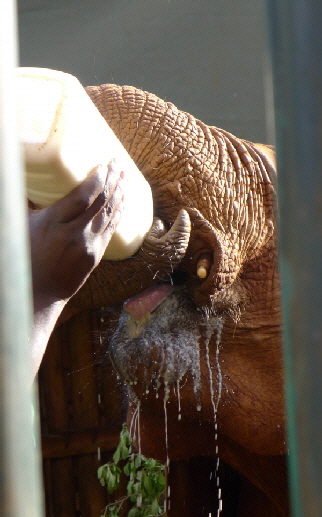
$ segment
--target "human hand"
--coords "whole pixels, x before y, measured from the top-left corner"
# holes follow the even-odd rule
[[[48,208],[40,209],[29,209],[29,220],[34,301],[35,312],[57,301],[67,302],[79,289],[99,262],[119,221],[123,206],[122,184],[124,173],[119,170],[116,162],[112,161],[107,167],[101,166],[94,169],[88,178],[63,198]]]

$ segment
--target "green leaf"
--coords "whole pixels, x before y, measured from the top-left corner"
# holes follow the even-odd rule
[[[157,482],[159,486],[164,488],[165,486],[165,477],[163,473],[161,472],[160,471],[157,477]]]
[[[127,485],[127,491],[129,495],[133,494],[134,492],[135,494],[134,481],[133,479],[129,481]]]
[[[124,426],[120,434],[120,441],[118,446],[113,455],[113,461],[99,467],[97,474],[101,484],[106,486],[109,493],[114,492],[120,485],[121,476],[127,476],[127,496],[133,505],[126,517],[149,517],[159,515],[162,511],[159,505],[159,498],[164,495],[165,482],[164,469],[164,465],[153,459],[147,458],[140,454],[134,453],[130,437],[127,428]],[[119,509],[124,499],[124,494],[111,506],[106,508],[105,517],[119,517],[117,509]],[[125,459],[126,461],[122,469],[118,465],[121,459]]]
[[[142,480],[144,488],[148,495],[152,490],[153,486],[152,485],[151,479],[146,475],[145,475]]]
[[[132,445],[131,439],[129,433],[129,432],[126,426],[124,426],[122,431],[121,435],[125,444],[128,446]]]
[[[114,464],[110,464],[110,472],[111,472],[115,475],[120,472],[121,472],[120,468],[116,465]]]
[[[128,517],[138,517],[140,514],[140,510],[136,507],[135,507],[131,509],[128,514]]]
[[[133,486],[134,488],[134,493],[141,493],[142,491],[141,487],[141,483],[140,482],[136,482],[136,484],[135,482]]]
[[[155,498],[152,503],[151,507],[152,513],[152,515],[158,515],[160,507],[159,506],[158,500],[159,499]]]
[[[131,470],[130,464],[129,462],[127,463],[126,464],[123,469],[123,473],[124,472],[126,476],[130,476]]]
[[[129,456],[129,451],[127,447],[123,442],[121,445],[120,443],[120,455],[121,459],[127,459]]]
[[[99,467],[97,471],[97,475],[99,479],[103,476],[105,468],[106,468],[105,465],[103,465]]]
[[[135,460],[134,464],[136,469],[138,469],[141,465],[141,456],[139,455],[137,455],[135,459]]]
[[[148,458],[150,459],[145,459],[145,464],[146,464],[145,466],[150,469],[156,467],[157,465],[157,461],[153,459]]]
[[[117,448],[113,456],[113,460],[116,465],[119,461],[121,456],[120,447],[117,447]]]
[[[113,493],[113,492],[116,488],[116,480],[115,475],[110,472],[109,476],[108,477],[107,488],[109,493]]]

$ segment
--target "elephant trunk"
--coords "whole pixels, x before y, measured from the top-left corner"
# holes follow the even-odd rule
[[[181,208],[186,209],[191,217],[194,232],[200,221],[209,223],[211,227],[207,234],[212,234],[218,252],[214,258],[214,267],[209,282],[218,290],[228,289],[235,280],[245,263],[259,256],[266,246],[272,246],[271,241],[274,234],[274,202],[275,197],[274,180],[261,151],[254,144],[237,138],[223,130],[205,124],[154,95],[129,86],[106,85],[86,87],[88,94],[126,149],[151,186],[153,197],[155,214],[167,223],[172,223]]]

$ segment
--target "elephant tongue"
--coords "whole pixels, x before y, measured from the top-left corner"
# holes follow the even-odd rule
[[[165,284],[155,286],[148,289],[136,296],[125,301],[123,306],[124,310],[137,319],[140,319],[145,314],[152,311],[169,293],[173,288],[171,285]]]

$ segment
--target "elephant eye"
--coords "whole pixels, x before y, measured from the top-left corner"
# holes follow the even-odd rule
[[[176,271],[175,269],[171,275],[173,285],[183,285],[185,282],[187,277],[186,273],[177,269]]]
[[[187,278],[187,273],[178,269],[175,269],[169,276],[169,277],[161,282],[162,283],[170,284],[175,286],[179,286],[184,284],[186,282]]]

